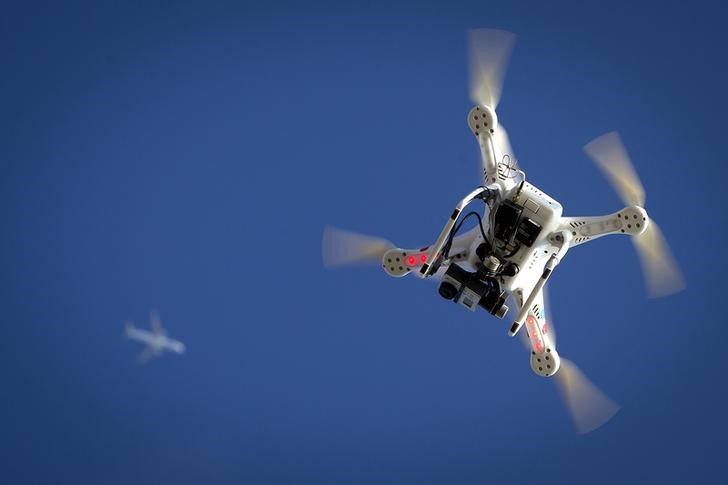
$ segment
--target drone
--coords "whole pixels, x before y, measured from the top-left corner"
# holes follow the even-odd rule
[[[476,104],[467,115],[467,125],[478,142],[482,163],[482,183],[459,201],[433,244],[413,249],[400,248],[386,240],[330,227],[324,229],[322,251],[324,266],[376,261],[389,276],[399,278],[412,275],[418,278],[439,281],[438,294],[470,311],[481,309],[500,319],[513,315],[506,332],[510,336],[526,334],[531,368],[538,376],[557,378],[578,431],[587,432],[605,424],[620,408],[594,386],[570,361],[561,358],[557,351],[554,330],[546,318],[544,290],[546,283],[569,250],[607,235],[628,235],[635,244],[644,271],[649,297],[667,296],[684,288],[684,281],[659,228],[645,210],[645,192],[618,134],[613,132],[600,136],[585,146],[585,153],[595,161],[626,206],[608,215],[580,217],[564,216],[562,205],[540,188],[528,182],[513,153],[506,130],[499,122],[496,111],[501,94],[505,67],[515,39],[513,34],[501,30],[480,29],[469,32],[471,100]],[[471,230],[461,231],[464,222],[472,217],[478,222]],[[482,212],[466,209],[473,203],[484,206]]]

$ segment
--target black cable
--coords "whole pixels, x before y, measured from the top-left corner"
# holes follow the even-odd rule
[[[470,216],[475,215],[478,220],[478,224],[481,234],[486,242],[488,240],[484,230],[481,216],[475,211],[470,211],[472,212],[467,213],[453,229],[450,233],[448,240],[443,249],[442,253],[445,258],[449,257],[449,252],[455,236],[460,229],[464,223]]]

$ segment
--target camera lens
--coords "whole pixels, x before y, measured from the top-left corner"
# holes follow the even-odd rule
[[[457,294],[457,290],[455,286],[451,283],[446,281],[441,283],[438,290],[440,295],[444,298],[448,300],[452,300]]]

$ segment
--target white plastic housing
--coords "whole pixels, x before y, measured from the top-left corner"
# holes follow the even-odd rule
[[[531,366],[533,371],[537,374],[544,377],[549,377],[556,373],[560,366],[560,357],[554,346],[549,333],[550,329],[545,321],[537,318],[529,314],[526,321],[524,330],[528,332],[529,341],[531,345]]]
[[[559,370],[560,364],[560,358],[555,346],[551,330],[546,322],[542,291],[538,295],[528,312],[523,331],[527,332],[531,353],[531,357],[530,361],[532,369],[536,374],[545,377],[549,377],[555,374]]]
[[[524,182],[519,194],[515,197],[515,202],[524,207],[522,217],[528,217],[540,225],[542,230],[530,248],[524,245],[508,260],[519,265],[519,271],[515,276],[504,278],[504,289],[511,292],[522,287],[527,296],[542,274],[545,264],[552,255],[558,253],[559,245],[548,237],[559,229],[561,222],[562,206],[552,198],[528,182]]]
[[[494,133],[498,123],[496,114],[494,110],[488,107],[480,106],[476,106],[469,111],[467,120],[469,127],[478,140],[480,148],[483,168],[483,175],[485,184],[491,184],[497,180],[498,153],[496,151]]]
[[[561,230],[571,231],[572,237],[570,244],[572,247],[608,234],[615,234],[638,235],[645,231],[649,223],[649,218],[644,208],[637,206],[628,206],[621,210],[609,215],[593,217],[562,217]]]
[[[382,266],[384,270],[389,276],[396,277],[403,277],[413,272],[417,272],[427,260],[428,251],[429,247],[418,249],[410,249],[394,248],[388,251],[383,255],[382,262]],[[467,261],[468,250],[463,248],[453,248],[450,252],[450,258],[443,263],[441,270],[446,268],[452,262]]]
[[[427,261],[427,247],[420,250],[414,249],[409,249],[393,248],[384,254],[382,260],[382,265],[385,272],[389,275],[395,277],[400,277],[405,276],[411,272],[420,268]]]

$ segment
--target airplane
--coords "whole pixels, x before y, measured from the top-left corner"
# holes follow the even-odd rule
[[[130,339],[145,343],[147,346],[139,357],[137,362],[141,365],[145,364],[152,356],[159,356],[166,350],[179,354],[183,354],[186,350],[186,346],[181,342],[168,337],[165,330],[161,325],[161,321],[158,312],[152,311],[150,314],[150,324],[152,331],[145,330],[137,328],[132,321],[125,322],[125,336]]]
[[[581,217],[563,216],[561,204],[546,192],[528,182],[513,153],[505,128],[499,123],[496,110],[501,94],[505,66],[516,36],[501,30],[480,29],[469,32],[471,100],[476,104],[467,115],[467,124],[478,142],[482,164],[482,180],[480,185],[458,202],[434,243],[417,248],[401,249],[387,240],[326,226],[323,233],[322,254],[325,267],[368,262],[380,264],[387,275],[399,278],[412,274],[419,278],[439,281],[438,294],[472,311],[481,308],[498,318],[505,318],[512,305],[515,316],[506,333],[514,337],[525,325],[532,370],[539,376],[556,378],[578,432],[586,433],[604,424],[619,410],[619,406],[592,384],[572,362],[559,356],[551,320],[547,323],[544,296],[546,282],[569,250],[607,235],[630,235],[635,244],[644,270],[649,296],[654,297],[672,294],[684,288],[684,280],[657,225],[644,210],[645,192],[618,134],[614,132],[602,135],[585,146],[585,150],[611,183],[626,206],[610,215]],[[472,217],[478,220],[473,229],[458,235],[465,220]],[[474,210],[464,214],[466,207],[476,200],[484,205],[482,212]]]

